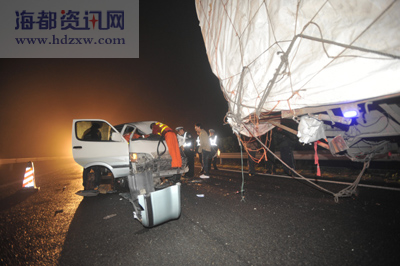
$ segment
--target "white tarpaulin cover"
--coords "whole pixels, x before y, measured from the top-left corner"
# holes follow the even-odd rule
[[[258,114],[271,111],[278,111],[356,101],[400,92],[400,2],[391,0],[280,0],[196,0],[196,7],[202,33],[212,71],[219,78],[222,90],[229,105],[228,122],[235,128],[252,113]]]

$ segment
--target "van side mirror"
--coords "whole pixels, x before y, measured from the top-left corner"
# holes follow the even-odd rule
[[[111,132],[111,140],[113,141],[120,142],[121,140],[121,135],[117,132]]]

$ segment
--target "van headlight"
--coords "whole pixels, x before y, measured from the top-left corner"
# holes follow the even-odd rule
[[[130,161],[133,162],[137,162],[138,158],[138,154],[136,153],[130,153],[130,157],[129,155],[130,159]]]
[[[153,158],[150,154],[144,153],[138,153],[132,152],[129,154],[130,160],[130,162],[140,164],[144,164],[153,160]]]

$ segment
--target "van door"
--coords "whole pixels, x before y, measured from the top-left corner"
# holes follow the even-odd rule
[[[107,167],[111,170],[115,178],[129,175],[129,152],[128,143],[116,129],[110,125],[107,121],[95,119],[77,119],[73,120],[72,135],[72,149],[74,160],[80,165],[85,168],[90,166],[99,165]]]

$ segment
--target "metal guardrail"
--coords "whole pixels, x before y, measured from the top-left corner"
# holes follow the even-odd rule
[[[4,159],[0,159],[0,165],[5,164],[11,164],[22,163],[26,163],[30,161],[43,161],[60,159],[73,158],[71,157],[66,156],[64,157],[43,157],[25,158],[16,158]]]
[[[42,161],[51,160],[73,158],[69,156],[65,156],[63,157],[45,157],[23,158],[0,159],[0,165],[5,164],[25,163],[31,161]],[[334,156],[329,152],[331,151],[323,150],[318,151],[318,156],[319,160],[324,160],[351,161],[345,156]],[[314,160],[314,151],[307,150],[309,151],[293,151],[295,161],[296,160]],[[222,163],[222,159],[241,159],[241,152],[235,153],[221,153],[219,157],[221,165]],[[400,154],[393,154],[390,156],[385,156],[381,158],[376,158],[373,160],[380,161],[400,161]],[[243,159],[248,159],[248,156],[246,152],[243,152]],[[278,151],[274,153],[280,158],[280,152]],[[260,158],[261,154],[257,153],[256,158]]]
[[[318,159],[321,160],[326,160],[347,161],[351,161],[350,159],[345,156],[336,156],[332,155],[330,151],[324,150],[320,150],[322,151],[318,151]],[[293,152],[294,156],[294,160],[314,160],[314,156],[315,152],[313,151],[295,151]],[[239,152],[237,153],[221,153],[219,157],[221,165],[223,159],[241,159],[241,153]],[[393,155],[375,159],[373,160],[380,161],[400,161],[400,154],[393,154]],[[243,152],[243,159],[248,159],[248,156],[246,152]],[[280,152],[278,151],[274,153],[280,158]],[[257,153],[256,158],[260,158],[261,154]]]
[[[314,160],[314,151],[295,151],[293,153],[295,161],[296,160]],[[343,156],[338,157],[334,156],[328,151],[318,151],[318,156],[319,160],[349,160],[347,157]],[[221,153],[219,157],[221,159],[240,159],[241,157],[241,153]],[[248,156],[246,152],[243,152],[243,158],[248,160]],[[278,151],[274,153],[279,157],[280,157],[280,152]],[[256,158],[260,158],[261,154],[257,153]]]

